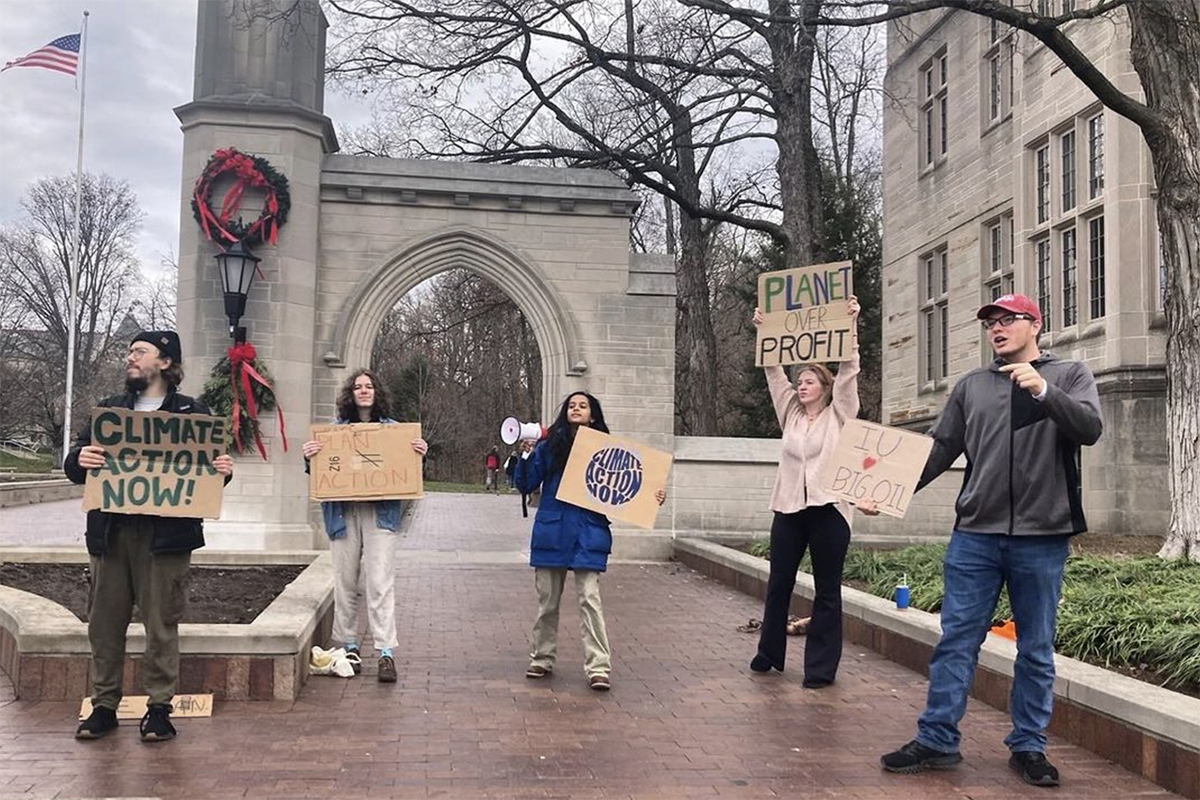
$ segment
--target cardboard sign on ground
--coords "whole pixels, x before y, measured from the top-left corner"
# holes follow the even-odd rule
[[[417,499],[423,496],[422,456],[413,450],[412,441],[421,437],[421,426],[416,423],[355,423],[343,425],[320,425],[310,427],[310,439],[321,441],[324,446],[310,461],[310,497],[317,501],[351,500]]]
[[[764,320],[757,330],[755,362],[758,367],[817,362],[839,362],[848,360],[852,351],[854,333],[847,302],[853,292],[852,263],[846,261],[759,274],[758,284],[758,304]]]
[[[172,700],[173,710],[170,715],[175,718],[194,717],[211,717],[213,708],[213,695],[209,694],[193,694],[175,695]],[[148,696],[123,696],[117,711],[117,719],[122,720],[140,719],[147,713]],[[80,719],[86,719],[92,712],[91,698],[84,698],[81,705]]]
[[[215,416],[134,411],[121,408],[94,408],[91,426],[92,444],[103,447],[107,455],[106,466],[88,471],[83,501],[83,510],[99,509],[111,513],[214,519],[220,517],[224,478],[213,466],[214,460],[227,451],[226,420]]]
[[[671,455],[631,440],[602,433],[586,427],[579,427],[556,496],[558,500],[605,514],[608,518],[648,529],[653,528],[659,507],[655,494],[660,489],[665,489],[672,461]]]
[[[933,445],[933,440],[928,436],[855,419],[847,422],[841,431],[837,446],[825,464],[820,477],[821,487],[839,498],[854,503],[866,499],[875,501],[881,513],[896,517],[904,517]]]

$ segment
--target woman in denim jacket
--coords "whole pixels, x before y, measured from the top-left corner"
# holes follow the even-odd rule
[[[335,576],[333,641],[343,644],[348,654],[358,656],[359,648],[357,633],[358,589],[361,576],[367,608],[368,626],[379,654],[378,677],[379,682],[392,683],[398,679],[392,650],[397,646],[395,602],[395,549],[401,514],[401,500],[378,501],[331,501],[321,503],[326,533],[330,539]],[[392,423],[386,390],[371,371],[360,368],[345,382],[338,395],[336,424],[359,422]],[[322,443],[314,440],[303,443],[305,463],[322,449]],[[422,457],[429,449],[424,439],[414,439],[410,444]],[[361,659],[351,658],[356,674],[361,668]]]
[[[541,497],[532,532],[529,563],[534,567],[539,608],[533,631],[533,650],[526,676],[531,679],[545,678],[552,673],[557,653],[557,633],[561,597],[568,571],[574,571],[585,657],[585,670],[592,690],[607,691],[610,687],[611,657],[599,591],[599,575],[606,570],[612,539],[609,521],[604,515],[558,500],[556,496],[577,428],[584,425],[608,434],[599,400],[585,392],[575,392],[566,398],[544,441],[536,445],[532,440],[522,440],[519,445],[522,453],[515,466],[514,483],[521,494],[529,494],[541,486]],[[665,501],[665,491],[659,490],[655,495],[660,505]]]

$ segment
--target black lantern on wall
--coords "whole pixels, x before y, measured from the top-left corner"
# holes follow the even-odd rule
[[[261,259],[248,250],[240,239],[215,257],[221,277],[224,298],[225,312],[229,321],[231,335],[236,343],[243,343],[246,339],[246,329],[238,324],[245,311],[247,298]]]

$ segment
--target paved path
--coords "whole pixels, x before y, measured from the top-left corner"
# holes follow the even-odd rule
[[[0,547],[11,546],[27,547],[44,546],[64,547],[77,545],[83,550],[86,515],[81,509],[81,498],[12,507],[0,509]]]
[[[787,673],[756,677],[747,670],[755,639],[733,629],[760,610],[757,602],[675,564],[615,564],[601,584],[614,654],[613,691],[593,693],[584,680],[576,610],[564,604],[559,666],[552,678],[538,683],[523,678],[534,603],[532,572],[514,555],[527,544],[528,524],[512,496],[430,495],[414,514],[396,576],[400,635],[399,684],[378,685],[370,658],[364,676],[350,680],[314,676],[296,702],[219,704],[212,719],[179,721],[180,738],[154,747],[139,743],[133,722],[101,742],[77,743],[72,739],[77,703],[19,703],[0,690],[0,797],[352,798],[823,798],[963,800],[1038,798],[1089,800],[1175,797],[1080,748],[1052,739],[1050,755],[1063,771],[1064,786],[1052,791],[1025,786],[1006,767],[1007,716],[972,701],[964,725],[964,763],[958,771],[914,776],[887,775],[878,768],[878,755],[910,738],[925,688],[924,678],[857,646],[847,647],[837,685],[814,692],[798,686],[802,641],[794,639]]]

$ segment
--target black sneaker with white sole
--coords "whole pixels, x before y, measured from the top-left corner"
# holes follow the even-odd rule
[[[168,704],[151,704],[142,719],[140,726],[140,737],[143,742],[151,743],[165,741],[175,738],[177,732],[169,718],[173,707]]]
[[[100,706],[96,706],[88,718],[79,725],[75,733],[75,738],[82,740],[100,739],[119,726],[115,710]]]

